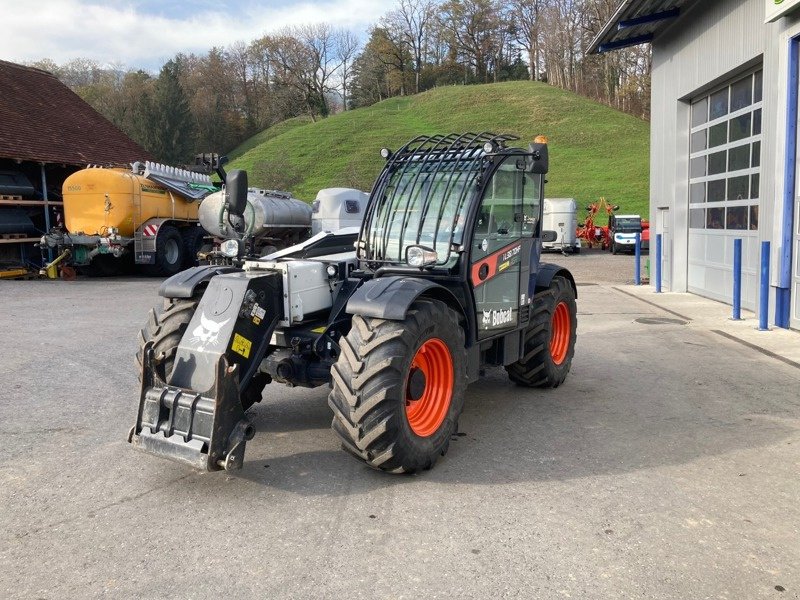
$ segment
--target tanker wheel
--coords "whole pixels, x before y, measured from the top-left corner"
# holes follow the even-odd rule
[[[332,390],[329,396],[329,404],[334,414],[331,428],[341,439],[343,449],[373,468],[396,473],[411,473],[431,468],[438,458],[447,452],[451,436],[457,432],[458,419],[463,407],[466,384],[465,338],[457,313],[441,301],[420,298],[411,306],[403,322],[353,316],[351,331],[340,340],[341,352],[332,370]]]
[[[198,254],[201,250],[203,246],[206,233],[202,227],[198,226],[185,227],[181,232],[183,243],[183,268],[189,268],[198,265]]]
[[[156,375],[166,383],[172,372],[177,349],[202,296],[201,292],[189,299],[177,298],[165,298],[162,309],[151,308],[146,324],[139,332],[136,359],[139,381],[141,381],[143,350],[146,343],[153,340],[153,349],[156,365]],[[261,400],[263,389],[270,380],[268,376],[257,373],[239,396],[244,410]]]
[[[171,276],[182,270],[184,257],[184,242],[179,231],[176,227],[169,225],[164,225],[159,229],[156,240],[155,264],[151,265],[145,265],[145,273],[158,276]]]
[[[570,369],[575,347],[577,326],[575,293],[569,281],[565,277],[555,276],[548,290],[536,294],[533,300],[531,322],[525,333],[525,353],[517,362],[505,367],[511,380],[520,385],[529,387],[552,388],[558,387],[565,379]]]

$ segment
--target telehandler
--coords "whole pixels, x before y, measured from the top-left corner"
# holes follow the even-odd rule
[[[418,136],[396,151],[380,150],[386,162],[372,189],[361,227],[319,233],[307,241],[256,260],[240,260],[238,265],[195,267],[173,276],[162,284],[163,309],[153,310],[141,334],[138,354],[141,382],[137,419],[127,438],[137,448],[209,471],[242,468],[246,443],[255,433],[245,411],[262,397],[263,388],[271,382],[308,387],[331,385],[328,401],[333,413],[332,428],[346,451],[373,468],[395,473],[411,473],[430,468],[446,452],[463,408],[466,386],[480,378],[488,366],[504,366],[511,380],[522,386],[552,388],[562,384],[570,369],[576,338],[576,285],[570,272],[558,266],[540,262],[542,241],[555,240],[555,232],[541,230],[545,176],[548,170],[547,139],[540,136],[526,149],[508,145],[518,137],[488,133]],[[232,232],[241,231],[247,189],[246,172],[229,172],[226,189]],[[235,237],[224,243],[244,249],[246,240]]]

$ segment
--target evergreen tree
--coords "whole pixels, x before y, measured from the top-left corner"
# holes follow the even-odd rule
[[[170,60],[162,68],[155,84],[152,118],[149,131],[150,141],[147,146],[158,159],[168,164],[176,165],[188,162],[194,150],[195,129],[187,97],[179,81],[180,68],[180,58],[178,61]]]

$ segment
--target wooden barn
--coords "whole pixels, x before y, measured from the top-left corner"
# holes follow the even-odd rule
[[[0,272],[11,267],[40,265],[41,253],[35,246],[42,234],[60,222],[62,184],[70,174],[90,164],[107,165],[123,165],[152,158],[142,148],[49,72],[0,60]]]

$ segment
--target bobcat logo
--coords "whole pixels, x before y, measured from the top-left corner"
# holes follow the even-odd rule
[[[189,341],[196,345],[197,351],[204,351],[207,349],[212,349],[218,344],[220,331],[230,320],[230,319],[217,323],[209,319],[201,312],[200,325],[195,328]]]
[[[482,316],[482,323],[484,327],[488,327],[491,323],[492,318],[492,314],[491,311],[484,311],[486,310],[482,311],[483,315]]]

